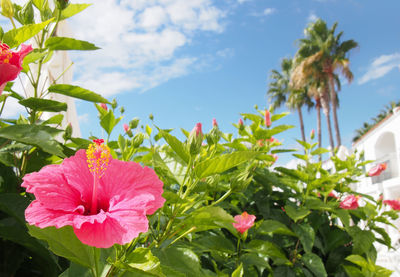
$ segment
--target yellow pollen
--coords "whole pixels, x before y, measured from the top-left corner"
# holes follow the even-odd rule
[[[4,49],[0,48],[0,63],[9,63],[9,62],[12,57],[12,51],[11,53],[8,49]]]
[[[110,162],[111,156],[109,147],[103,144],[94,143],[89,145],[88,149],[86,150],[87,162],[89,170],[92,174],[98,178],[101,178],[104,174]]]

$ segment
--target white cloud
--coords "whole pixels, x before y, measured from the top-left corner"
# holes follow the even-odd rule
[[[277,10],[274,8],[266,8],[261,12],[255,12],[251,13],[251,16],[259,17],[263,17],[268,16],[272,14],[276,13]]]
[[[196,57],[180,54],[179,50],[189,46],[199,32],[208,32],[219,33],[224,31],[223,19],[227,14],[216,7],[211,0],[105,0],[99,1],[89,0],[94,4],[80,14],[72,18],[69,22],[75,38],[89,41],[94,43],[102,49],[92,52],[72,52],[72,59],[76,65],[75,70],[76,82],[82,86],[107,96],[126,91],[138,90],[142,92],[169,80],[187,74],[194,68],[193,64],[197,61]]]
[[[382,55],[374,59],[370,66],[368,68],[366,73],[358,80],[358,84],[363,84],[369,81],[380,78],[384,76],[392,70],[396,68],[400,69],[400,53],[393,53],[395,54],[387,55]]]
[[[88,123],[89,121],[89,114],[87,113],[85,113],[81,115],[78,115],[78,120],[80,124],[84,123]]]
[[[246,3],[244,2],[248,2],[251,0],[238,0],[236,1],[240,4]]]
[[[216,52],[217,56],[224,58],[229,58],[233,57],[235,53],[234,49],[230,48],[227,48],[220,50]]]
[[[276,12],[276,9],[272,8],[266,8],[263,12],[264,15],[268,15],[272,14]]]

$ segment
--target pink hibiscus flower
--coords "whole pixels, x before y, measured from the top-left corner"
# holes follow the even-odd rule
[[[373,167],[369,170],[368,175],[370,177],[375,176],[379,176],[385,169],[386,171],[387,165],[385,163],[381,163]]]
[[[265,125],[266,127],[270,127],[272,123],[271,120],[270,112],[269,110],[265,110],[264,121],[265,121]]]
[[[16,52],[11,51],[8,45],[0,42],[0,95],[1,95],[7,83],[8,82],[13,80],[17,78],[18,74],[21,73],[23,60],[26,55],[30,53],[34,49],[30,45],[26,45],[22,44],[20,50]]]
[[[111,157],[109,148],[103,144],[103,140],[94,140],[95,144],[91,144],[87,151],[81,149],[73,156],[64,160],[62,164],[45,166],[38,172],[28,174],[24,177],[22,186],[26,188],[27,192],[35,194],[36,199],[28,207],[25,212],[27,222],[40,228],[52,226],[59,228],[69,225],[73,227],[76,235],[80,241],[88,245],[103,248],[108,248],[115,244],[126,244],[141,233],[148,231],[148,220],[146,216],[155,212],[158,208],[162,207],[165,200],[162,196],[163,190],[163,184],[152,169],[145,167],[133,162],[120,161]]]
[[[400,201],[398,200],[384,200],[383,203],[387,205],[390,205],[393,210],[400,210]]]
[[[359,196],[349,195],[344,200],[340,202],[340,208],[345,209],[352,209],[350,210],[357,209],[359,207],[358,202]]]
[[[251,215],[246,212],[244,212],[240,215],[237,215],[234,217],[235,223],[233,223],[234,228],[235,228],[241,233],[243,233],[254,225],[254,222],[256,218],[254,215]]]

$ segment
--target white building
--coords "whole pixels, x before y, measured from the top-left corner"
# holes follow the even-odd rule
[[[359,152],[363,151],[365,160],[374,160],[375,162],[366,165],[366,173],[372,167],[379,163],[385,163],[388,167],[379,176],[362,178],[359,183],[352,188],[361,193],[367,194],[373,196],[375,200],[382,194],[384,200],[395,199],[400,199],[400,107],[397,107],[388,116],[376,125],[353,144],[352,150]],[[378,255],[377,264],[395,271],[392,276],[400,276],[400,233],[399,229],[400,225],[400,219],[393,223],[398,227],[397,229],[387,226],[385,228],[392,240],[392,245],[398,250],[392,250],[388,251],[387,247],[377,245]]]

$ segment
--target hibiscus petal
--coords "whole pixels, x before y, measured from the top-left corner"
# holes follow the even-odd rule
[[[111,197],[115,195],[119,195],[123,198],[131,198],[143,194],[152,194],[155,198],[146,206],[147,214],[151,214],[164,205],[165,199],[161,197],[163,190],[163,184],[152,169],[146,167],[142,168],[139,164],[131,162],[125,162],[113,159],[110,164],[104,176],[100,180],[99,195],[107,195]]]
[[[96,221],[92,223],[88,222],[83,223],[79,228],[74,228],[74,231],[80,241],[85,244],[100,248],[108,248],[115,244],[125,244],[131,241],[141,232],[146,232],[148,228],[148,222],[145,216],[136,214],[130,211],[121,211],[112,214],[108,213],[104,221],[100,223]]]
[[[37,200],[34,200],[27,208],[25,211],[25,216],[26,220],[30,225],[34,225],[40,228],[43,228],[51,226],[55,226],[56,228],[60,228],[68,225],[72,225],[73,220],[75,216],[74,214],[48,209]]]
[[[0,84],[2,84],[12,80],[16,79],[20,71],[16,66],[7,63],[3,63],[1,64],[0,65]]]
[[[26,191],[30,193],[35,193],[36,189],[40,187],[47,187],[50,185],[58,186],[66,183],[66,180],[63,175],[60,165],[48,165],[44,167],[38,172],[34,172],[24,176],[23,181],[24,181],[21,186],[26,188]]]
[[[86,154],[85,150],[78,150],[75,155],[71,157],[64,160],[62,164],[63,173],[69,185],[73,187],[81,193],[82,201],[87,202],[85,203],[90,203],[92,195],[93,185],[93,177],[88,168],[86,159]]]

